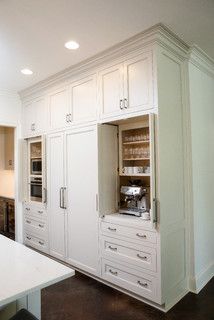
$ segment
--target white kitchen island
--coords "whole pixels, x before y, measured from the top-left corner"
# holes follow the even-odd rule
[[[22,308],[27,309],[39,319],[41,319],[41,289],[74,275],[75,274],[74,270],[63,265],[26,247],[5,237],[0,234],[0,319],[5,320],[14,313]]]

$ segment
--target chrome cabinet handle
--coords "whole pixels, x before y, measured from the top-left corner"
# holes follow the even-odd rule
[[[44,212],[40,210],[39,211],[38,209],[38,213],[41,214]]]
[[[109,269],[109,272],[115,276],[119,275],[118,274],[118,272],[116,271],[112,271],[114,270]]]
[[[30,211],[30,208],[24,208],[28,211]]]
[[[27,236],[26,238],[29,240],[31,240],[31,237]]]
[[[26,220],[27,223],[30,224],[31,224],[31,221],[30,220]]]
[[[137,257],[143,260],[147,260],[147,256],[142,256],[139,254],[137,254]]]
[[[125,97],[124,102],[124,108],[127,109],[128,107],[128,101]]]
[[[123,99],[120,99],[120,108],[122,111],[123,107]]]
[[[70,112],[69,117],[69,122],[72,122],[72,114]]]
[[[115,228],[108,227],[108,230],[116,232],[117,229]]]
[[[137,282],[140,286],[144,287],[148,287],[148,284],[146,283],[144,283],[139,280]]]
[[[40,241],[39,242],[40,245],[44,245],[44,242]]]
[[[65,195],[66,187],[63,187],[62,198],[63,205],[63,209],[66,209],[67,208],[65,204]]]
[[[153,198],[153,223],[157,223],[157,199],[155,198]]]
[[[113,251],[117,251],[117,247],[113,247],[110,245],[107,247]]]
[[[47,203],[47,189],[45,188],[43,188],[43,203]]]
[[[69,123],[69,114],[66,114],[66,122]]]
[[[148,237],[144,234],[137,233],[136,236],[141,238],[146,239]]]
[[[39,225],[40,228],[44,228],[44,225],[40,224]]]
[[[62,197],[63,187],[61,187],[59,192],[60,194],[60,199],[59,204],[60,208],[64,209],[63,208]]]

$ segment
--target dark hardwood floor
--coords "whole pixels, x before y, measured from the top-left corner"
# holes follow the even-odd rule
[[[190,293],[185,296],[181,301],[166,314],[130,297],[77,272],[75,276],[42,290],[42,320],[130,320],[199,320],[214,320],[214,279],[212,279],[202,291],[197,295]]]

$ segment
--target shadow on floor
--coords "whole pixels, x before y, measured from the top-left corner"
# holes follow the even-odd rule
[[[197,295],[190,293],[185,296],[181,301],[166,314],[128,296],[80,273],[76,272],[75,276],[42,290],[42,320],[130,320],[214,320],[214,279],[212,279],[202,291]]]

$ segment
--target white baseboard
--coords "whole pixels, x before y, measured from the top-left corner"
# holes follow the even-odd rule
[[[199,273],[194,277],[190,277],[189,280],[189,290],[194,293],[198,294],[203,288],[212,278],[214,275],[214,261],[213,261]]]

